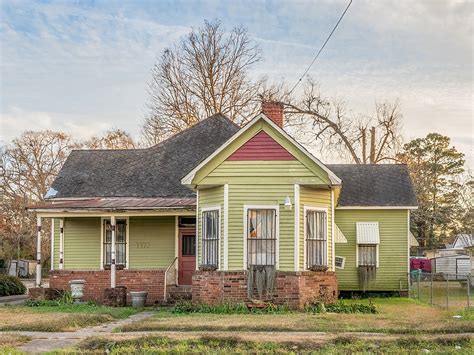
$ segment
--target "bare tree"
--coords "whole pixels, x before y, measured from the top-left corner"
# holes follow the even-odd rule
[[[10,145],[6,147],[2,155],[1,178],[1,185],[0,190],[5,198],[14,198],[19,196],[32,201],[41,201],[63,164],[71,149],[74,145],[71,140],[71,137],[61,132],[48,131],[27,131],[18,138],[14,139]]]
[[[35,231],[35,214],[26,211],[26,207],[35,202],[43,201],[44,195],[59,171],[73,146],[70,136],[61,132],[45,131],[35,132],[27,131],[18,138],[14,139],[11,144],[1,149],[0,186],[0,217],[2,221],[2,257],[6,258],[21,257],[31,257],[34,251]],[[48,243],[49,233],[44,233],[45,240],[43,252],[45,256],[49,256]],[[44,230],[48,230],[50,222],[45,221]]]
[[[290,98],[285,101],[285,112],[289,117],[289,126],[294,127],[307,145],[319,145],[339,152],[341,156],[349,155],[351,162],[359,164],[376,164],[386,161],[395,160],[395,156],[401,144],[400,126],[402,117],[399,102],[384,102],[375,104],[375,113],[373,117],[355,117],[348,114],[345,103],[340,100],[330,100],[322,96],[316,83],[308,79],[301,99],[295,100]]]
[[[211,22],[205,21],[204,26],[193,30],[177,45],[165,50],[159,61],[152,69],[152,79],[149,85],[149,114],[144,118],[143,133],[146,141],[151,144],[157,143],[171,135],[193,125],[199,121],[216,113],[223,113],[237,123],[241,123],[254,116],[261,107],[256,100],[261,81],[251,81],[248,76],[249,69],[261,59],[260,48],[251,41],[246,29],[242,27],[234,28],[227,34],[219,21]]]
[[[125,131],[118,129],[108,131],[101,137],[97,137],[95,136],[81,144],[81,148],[94,149],[131,149],[136,148],[136,144],[130,134]]]

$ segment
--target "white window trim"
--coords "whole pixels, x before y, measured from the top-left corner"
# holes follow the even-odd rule
[[[300,184],[294,184],[294,270],[299,272],[299,265],[300,259],[299,250],[300,228]]]
[[[344,269],[345,265],[346,257],[342,256],[335,255],[334,257],[334,261],[337,258],[341,258],[342,260],[342,264],[341,266],[337,266],[335,263],[335,268],[340,269]]]
[[[309,205],[304,205],[303,228],[303,233],[304,253],[304,257],[303,270],[308,270],[307,265],[307,260],[306,253],[307,249],[306,244],[306,229],[307,229],[306,225],[307,211],[313,211],[322,212],[326,213],[326,259],[325,261],[328,268],[331,266],[328,263],[329,253],[328,232],[328,228],[329,224],[328,219],[328,209],[326,208]]]
[[[331,253],[332,267],[332,271],[335,271],[336,266],[335,265],[335,215],[334,194],[334,190],[335,189],[331,188]],[[345,260],[344,258],[344,262],[345,264]]]
[[[358,269],[359,265],[359,245],[375,245],[376,247],[376,268],[379,268],[379,244],[357,244],[356,242],[356,262],[355,264]]]
[[[380,240],[380,225],[378,221],[363,221],[363,223],[376,223],[377,225],[378,230],[379,234],[379,244],[375,244],[365,243],[361,244],[357,243],[357,234],[356,237],[356,266],[358,269],[359,265],[359,245],[375,245],[376,247],[376,268],[379,268],[379,246],[381,241]],[[357,223],[359,222],[356,222],[356,230],[357,228]]]
[[[247,270],[248,266],[247,265],[247,243],[248,213],[248,209],[272,209],[276,211],[275,221],[276,227],[275,235],[276,241],[276,255],[275,266],[278,271],[279,267],[279,210],[279,204],[275,205],[244,205],[243,212],[244,227],[243,236],[243,249],[244,253],[243,258],[243,270]]]
[[[200,215],[201,217],[201,238],[196,238],[198,239],[196,245],[199,243],[202,243],[203,233],[203,229],[204,223],[202,223],[202,216],[204,212],[213,211],[217,211],[218,213],[218,269],[216,270],[221,270],[221,267],[223,260],[220,259],[222,258],[221,247],[221,205],[216,205],[212,206],[203,207],[202,206]],[[198,260],[198,266],[199,264],[199,260],[200,258],[202,263],[202,255],[197,253],[196,257]]]
[[[229,203],[229,185],[225,183],[224,188],[224,189],[223,222],[223,270],[228,270],[228,233]]]
[[[195,214],[196,218],[196,233],[198,234],[196,237],[196,253],[195,270],[199,270],[199,251],[200,253],[199,244],[199,228],[200,224],[199,221],[200,217],[199,196],[199,189],[197,189],[196,192],[196,210]],[[176,247],[180,248],[179,244],[179,240]],[[179,253],[178,249],[176,250],[177,254],[175,255],[179,255]],[[178,262],[179,264],[179,259]]]
[[[115,216],[116,220],[125,220],[126,222],[126,261],[125,259],[126,263],[124,269],[128,270],[129,269],[130,261],[129,244],[130,246],[129,235],[130,237],[129,228],[129,217],[127,216]],[[104,239],[104,221],[106,220],[110,220],[112,216],[108,216],[110,217],[102,217],[101,220],[100,226],[101,230],[100,249],[101,250],[100,257],[100,270],[104,270],[104,266],[103,262],[104,256],[104,247],[103,243]]]
[[[408,210],[407,213],[407,273],[410,273],[410,249],[411,245],[410,226],[410,210]]]
[[[53,217],[51,220],[51,254],[50,258],[51,264],[50,270],[54,270],[54,256],[55,250],[54,246],[55,240],[55,220]]]

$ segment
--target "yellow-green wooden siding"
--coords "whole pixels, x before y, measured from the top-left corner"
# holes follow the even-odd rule
[[[73,269],[78,270],[90,270],[99,269],[100,265],[101,247],[101,219],[98,217],[94,218],[65,218],[64,223],[64,268],[69,270]]]
[[[163,269],[168,267],[175,257],[175,216],[167,217],[130,217],[129,222],[129,269]]]
[[[234,140],[224,149],[197,171],[192,182],[195,185],[210,185],[223,183],[228,179],[232,179],[232,183],[250,183],[254,184],[258,181],[265,183],[267,175],[261,176],[257,178],[244,172],[243,175],[234,175],[242,173],[237,169],[229,169],[230,174],[226,173],[218,176],[208,176],[212,173],[215,173],[215,169],[224,164],[226,165],[239,164],[239,162],[232,163],[225,162],[227,158],[240,147],[260,131],[264,131],[278,143],[294,156],[299,162],[313,173],[313,176],[301,176],[299,177],[309,179],[308,183],[317,184],[330,184],[330,180],[326,171],[311,159],[301,150],[292,143],[284,136],[262,119],[251,126],[235,140]],[[290,175],[274,175],[280,177],[279,183],[289,183],[293,182],[295,177]],[[262,162],[252,162],[246,165],[260,164],[262,166]],[[282,163],[288,163],[287,168],[293,163],[286,161]],[[274,162],[264,161],[265,164]],[[288,181],[288,177],[293,178]],[[239,179],[237,182],[235,178]]]
[[[130,269],[165,269],[172,262],[175,256],[175,216],[165,217],[129,217],[129,251],[128,260]],[[64,270],[100,270],[102,248],[101,241],[101,218],[64,218]],[[59,219],[56,217],[54,231],[54,269],[59,270],[59,242],[60,238]]]
[[[304,270],[307,267],[304,264],[304,257],[305,229],[305,222],[304,207],[313,207],[326,209],[327,213],[327,238],[328,264],[329,270],[333,270],[332,264],[333,260],[332,249],[332,220],[331,189],[318,189],[301,186],[300,189],[300,221],[299,236],[300,234],[299,243],[299,266],[300,270]]]
[[[256,185],[267,184],[269,179],[276,178],[270,182],[274,184],[321,184],[323,180],[311,171],[303,164],[296,160],[291,161],[225,161],[203,178],[201,182],[202,185],[237,184],[249,184]]]
[[[53,266],[55,270],[59,270],[59,248],[60,234],[59,219],[55,217],[54,222],[54,249],[52,255],[53,253],[54,259],[53,258],[54,263]]]
[[[246,217],[244,209],[244,205],[279,205],[279,242],[279,270],[290,271],[294,269],[294,209],[288,210],[284,208],[283,204],[286,196],[289,196],[294,203],[294,185],[285,185],[273,184],[273,179],[268,179],[267,185],[229,185],[228,249],[229,265],[229,270],[240,270],[244,269],[244,242],[246,242],[244,234],[244,220]]]
[[[219,268],[222,269],[224,260],[223,255],[223,226],[223,214],[224,192],[224,186],[217,186],[219,187],[209,188],[203,189],[199,191],[199,205],[198,203],[199,211],[199,219],[197,222],[197,232],[196,249],[198,260],[200,264],[202,255],[200,246],[202,243],[202,209],[212,207],[218,207],[219,211],[220,234],[219,237],[220,246],[219,253]]]
[[[336,210],[335,217],[336,223],[344,234],[348,242],[335,245],[335,255],[346,257],[344,269],[336,268],[339,285],[339,290],[362,290],[359,284],[358,271],[356,264],[356,222],[379,222],[379,228],[380,241],[379,250],[379,266],[376,273],[376,280],[370,285],[369,290],[388,291],[399,291],[401,286],[402,290],[407,290],[408,254],[408,231],[407,227],[408,215],[408,210]]]

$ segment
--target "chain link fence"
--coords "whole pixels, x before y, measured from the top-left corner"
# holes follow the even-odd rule
[[[474,275],[468,274],[427,273],[417,270],[409,274],[409,297],[416,299],[422,302],[446,308],[474,308]]]

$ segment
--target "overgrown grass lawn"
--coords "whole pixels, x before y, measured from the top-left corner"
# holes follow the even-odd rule
[[[252,332],[265,331],[277,331],[284,332],[291,331],[314,332],[318,331],[329,332],[377,332],[399,334],[431,334],[444,333],[449,334],[474,332],[474,323],[472,319],[472,312],[460,312],[462,319],[453,319],[453,313],[437,307],[432,307],[407,298],[380,298],[372,300],[380,313],[376,314],[315,314],[298,312],[279,314],[176,314],[169,311],[159,311],[156,316],[126,325],[116,330],[124,332],[137,331],[248,331]],[[345,301],[348,302],[368,302],[367,300]]]
[[[119,308],[88,304],[73,305],[39,306],[35,307],[21,306],[8,306],[0,308],[0,331],[12,331],[16,330],[29,331],[44,331],[48,332],[65,331],[73,331],[83,327],[97,325],[117,319],[125,318],[137,312],[137,309],[129,307]]]
[[[265,353],[269,354],[278,353],[301,354],[350,354],[354,353],[373,354],[413,354],[429,352],[436,354],[472,354],[474,347],[472,339],[465,337],[452,337],[448,339],[434,338],[427,340],[420,340],[414,337],[388,340],[360,340],[354,337],[339,337],[326,342],[307,342],[245,341],[235,337],[211,337],[191,339],[173,339],[165,337],[143,337],[135,339],[117,340],[106,338],[92,338],[84,341],[76,348],[62,353],[131,354],[154,353],[242,353]]]

